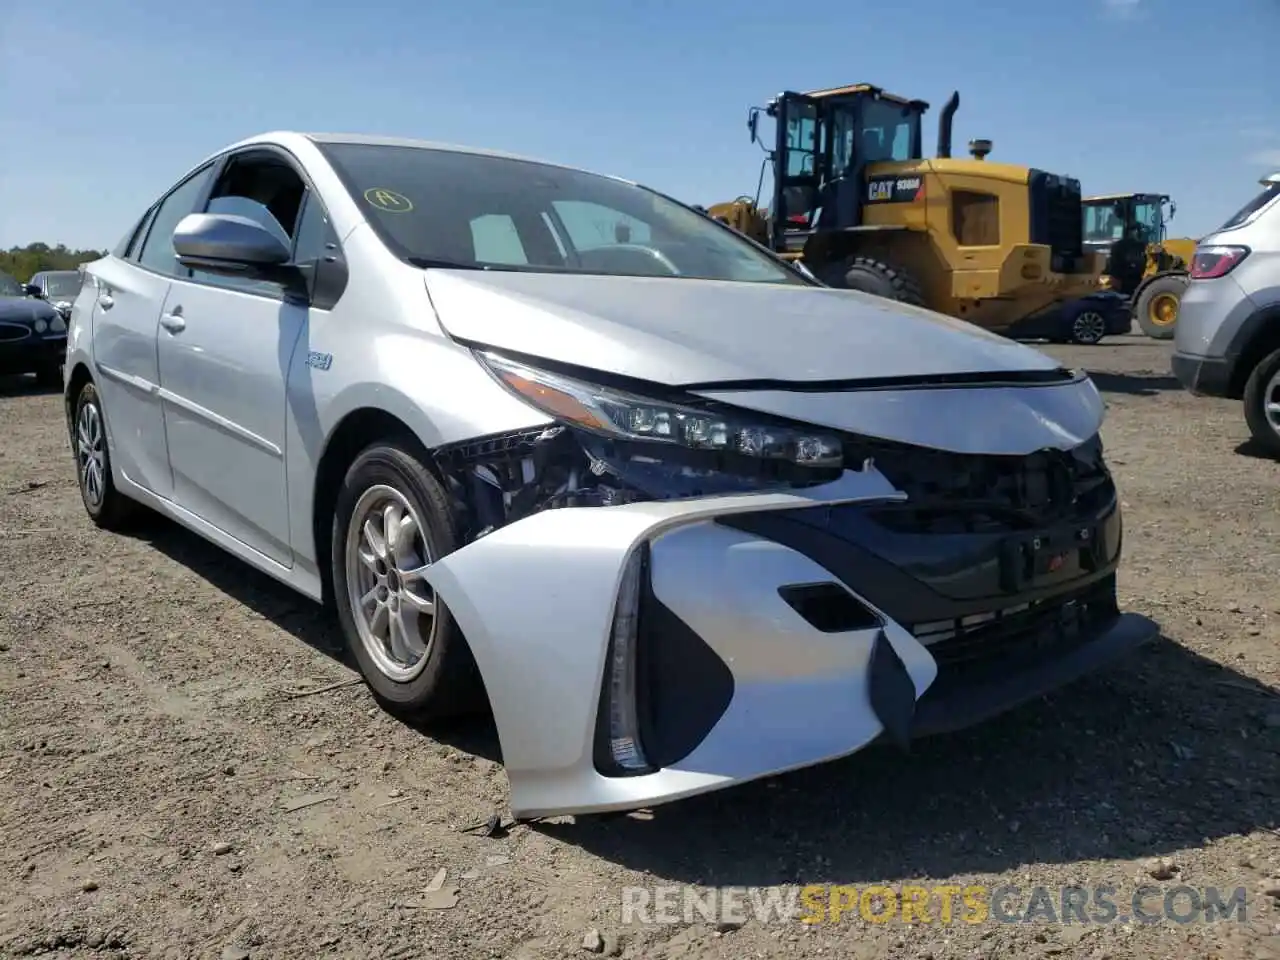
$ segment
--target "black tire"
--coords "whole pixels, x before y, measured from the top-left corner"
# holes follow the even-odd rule
[[[1172,274],[1155,278],[1142,289],[1134,305],[1134,315],[1143,333],[1150,338],[1161,340],[1171,339],[1175,336],[1177,311],[1175,304],[1174,316],[1171,321],[1161,322],[1157,317],[1159,307],[1167,303],[1169,296],[1179,302],[1189,282],[1189,277],[1181,274]]]
[[[78,485],[85,509],[93,523],[103,529],[117,531],[125,529],[136,519],[140,505],[120,492],[115,486],[112,471],[112,463],[101,401],[92,382],[84,384],[77,396],[71,427],[70,441],[76,464]],[[101,482],[100,495],[96,495],[90,487],[84,456],[79,446],[79,429],[89,407],[94,409],[93,419],[98,423],[100,450]],[[92,430],[87,430],[91,448],[95,439]]]
[[[388,485],[406,499],[422,520],[422,537],[435,560],[462,546],[458,529],[444,489],[424,464],[425,454],[408,440],[375,443],[358,455],[347,472],[336,500],[330,556],[334,600],[348,648],[371,692],[386,711],[407,721],[420,722],[479,712],[486,706],[480,675],[462,632],[445,604],[435,596],[435,622],[422,671],[408,681],[395,680],[380,668],[364,644],[351,607],[346,559],[347,532],[360,497],[375,485]]]
[[[867,257],[855,256],[826,271],[828,285],[840,288],[857,290],[915,306],[924,306],[924,297],[917,281],[909,274],[886,263]]]
[[[1254,369],[1246,382],[1243,398],[1245,419],[1255,443],[1273,457],[1280,459],[1280,423],[1274,423],[1267,417],[1266,406],[1267,402],[1280,402],[1280,383],[1273,384],[1280,372],[1280,349],[1266,356]]]

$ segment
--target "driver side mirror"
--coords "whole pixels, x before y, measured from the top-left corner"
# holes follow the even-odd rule
[[[35,284],[28,283],[23,285],[24,291],[27,296],[44,299],[44,294],[42,288]]]
[[[299,288],[302,280],[301,273],[290,263],[291,251],[280,238],[254,219],[234,214],[193,213],[186,216],[178,224],[173,235],[173,246],[179,262],[189,268],[226,276],[265,280],[282,284],[288,288]]]
[[[230,214],[189,214],[179,222],[173,236],[173,245],[179,260],[185,266],[218,272],[220,267],[234,274],[243,274],[246,270],[276,267],[288,262],[291,253],[277,237],[260,224],[246,217]]]
[[[753,144],[758,141],[759,107],[754,107],[749,110],[748,127],[750,134],[750,139]]]

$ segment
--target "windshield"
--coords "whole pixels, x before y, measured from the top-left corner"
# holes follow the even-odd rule
[[[320,147],[384,243],[401,259],[423,266],[457,266],[481,269],[694,278],[752,282],[807,284],[804,279],[727,228],[645,188],[596,175],[528,161],[415,146],[320,143]]]
[[[77,272],[62,272],[52,273],[47,276],[46,289],[46,296],[59,299],[72,299],[78,295],[81,285],[81,274]]]
[[[0,296],[19,297],[24,297],[26,294],[24,287],[14,278],[6,273],[0,272]]]
[[[1280,182],[1273,182],[1265,184],[1262,191],[1224,223],[1220,229],[1226,230],[1241,226],[1245,223],[1271,201],[1280,195]]]

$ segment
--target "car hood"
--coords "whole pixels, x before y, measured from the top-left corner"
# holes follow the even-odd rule
[[[32,298],[18,297],[0,297],[0,320],[11,322],[32,322],[38,319],[51,319],[58,314],[56,309],[45,301]]]
[[[445,332],[464,342],[685,390],[740,407],[870,436],[961,452],[1019,454],[1047,447],[1068,449],[1090,438],[1101,426],[1104,404],[1088,378],[1053,375],[1061,366],[1049,356],[959,320],[858,292],[816,287],[691,280],[431,269],[426,272],[428,293]]]
[[[433,270],[427,272],[429,293],[444,329],[458,339],[665,385],[680,385],[765,380],[797,383],[882,378],[1052,370],[1059,365],[1042,354],[958,320],[858,292],[817,287],[638,277]]]

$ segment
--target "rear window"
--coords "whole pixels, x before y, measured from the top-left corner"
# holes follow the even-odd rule
[[[1280,194],[1280,182],[1272,182],[1265,185],[1262,191],[1224,223],[1220,229],[1226,230],[1241,226],[1245,223]]]

